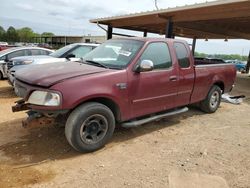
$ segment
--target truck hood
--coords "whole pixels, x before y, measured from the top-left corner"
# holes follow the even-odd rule
[[[21,81],[32,85],[36,85],[44,87],[49,87],[61,81],[79,76],[88,75],[101,72],[108,71],[108,69],[103,68],[86,64],[74,62],[62,62],[60,63],[45,64],[39,65],[31,65],[21,69],[17,71],[15,75],[16,79],[20,80]]]

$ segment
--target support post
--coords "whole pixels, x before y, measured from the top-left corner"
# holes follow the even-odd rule
[[[172,38],[173,34],[173,23],[171,18],[170,18],[167,20],[165,34],[165,38]]]
[[[108,27],[107,34],[107,40],[112,39],[113,29],[113,27],[109,25]]]
[[[193,56],[195,54],[196,40],[198,39],[195,37],[193,39],[192,46],[192,50]]]
[[[249,52],[248,61],[247,60],[246,70],[247,75],[249,73],[250,65],[250,50]]]
[[[143,33],[143,37],[147,37],[147,32],[146,29]]]

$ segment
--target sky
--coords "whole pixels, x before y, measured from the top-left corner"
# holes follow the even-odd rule
[[[105,32],[94,24],[88,22],[91,19],[103,17],[115,16],[132,13],[153,10],[155,11],[154,0],[79,0],[4,0],[0,0],[0,25],[6,29],[10,26],[14,26],[15,28],[30,27],[36,32],[40,33],[45,32],[52,32],[58,35],[105,35]],[[221,53],[226,54],[233,54],[248,55],[250,48],[250,40],[229,40],[228,42],[224,42],[224,40],[210,40],[206,42],[203,40],[198,40],[197,43],[196,51],[211,54],[217,54]],[[158,0],[158,8],[164,8],[187,5],[189,4],[200,3],[207,2],[204,0]],[[131,34],[129,31],[114,30],[122,33]],[[142,33],[131,33],[142,37]],[[191,44],[191,39],[187,41]],[[157,35],[148,35],[151,36],[159,36]]]

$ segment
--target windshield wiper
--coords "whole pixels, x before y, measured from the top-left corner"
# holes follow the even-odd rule
[[[101,67],[103,67],[109,69],[109,67],[99,62],[91,60],[83,60],[82,58],[82,63],[85,63],[98,66]]]

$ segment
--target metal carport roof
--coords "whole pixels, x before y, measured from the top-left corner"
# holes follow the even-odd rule
[[[250,39],[250,0],[220,0],[216,1],[173,8],[171,8],[145,12],[112,17],[89,20],[91,21],[89,22],[107,25],[112,28],[118,28],[146,32],[161,34],[166,34],[169,27],[169,21],[172,25],[172,29],[171,33],[175,36],[178,36],[192,38],[209,38],[214,39],[225,38]]]

